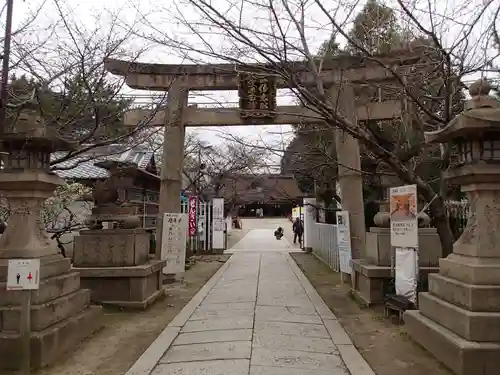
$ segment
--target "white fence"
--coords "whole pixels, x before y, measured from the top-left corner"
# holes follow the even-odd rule
[[[340,265],[336,225],[329,224],[315,223],[313,227],[312,246],[314,254],[323,261],[336,272],[340,272]]]

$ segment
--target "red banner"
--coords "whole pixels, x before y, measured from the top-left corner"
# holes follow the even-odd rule
[[[188,200],[188,235],[191,236],[195,236],[197,231],[196,219],[197,209],[197,197],[195,196],[190,196]]]

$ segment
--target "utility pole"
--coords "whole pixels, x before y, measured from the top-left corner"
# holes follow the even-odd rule
[[[9,72],[10,54],[10,50],[12,31],[13,0],[6,0],[6,23],[4,39],[4,45],[2,57],[2,70],[0,94],[0,140],[2,139],[5,132],[5,128],[7,117],[6,111],[8,99],[8,84]]]

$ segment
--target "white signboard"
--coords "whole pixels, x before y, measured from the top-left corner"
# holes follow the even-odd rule
[[[392,188],[390,190],[390,207],[391,229],[391,246],[395,248],[395,287],[397,295],[405,297],[412,302],[416,304],[417,290],[418,268],[418,232],[417,189],[416,185],[409,185]]]
[[[224,219],[224,198],[212,198],[212,227],[213,231],[212,238],[212,249],[217,250],[224,250],[224,232],[226,223]]]
[[[35,290],[39,289],[40,267],[40,259],[12,259],[8,261],[7,290]]]
[[[340,270],[342,273],[352,274],[352,267],[351,263],[352,257],[351,241],[350,228],[349,215],[348,211],[339,211],[336,213],[337,223],[337,238],[339,254]]]
[[[407,247],[418,248],[417,193],[416,185],[410,185],[391,188],[390,191],[390,210],[391,242],[391,246],[398,247]]]
[[[166,264],[163,270],[163,274],[176,274],[185,272],[185,268],[186,246],[188,226],[188,218],[187,214],[175,213],[164,213],[163,222],[161,259],[166,260]]]

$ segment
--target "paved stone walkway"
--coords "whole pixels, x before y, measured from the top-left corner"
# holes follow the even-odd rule
[[[272,237],[272,229],[252,229],[231,251],[235,253],[179,314],[125,375],[334,375],[346,374],[357,375],[373,375],[372,371],[356,350],[342,327],[287,252],[293,249],[284,238],[279,242]]]

